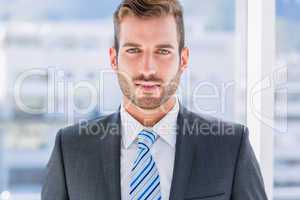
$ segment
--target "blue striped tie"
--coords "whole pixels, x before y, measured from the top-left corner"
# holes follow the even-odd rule
[[[147,129],[143,129],[138,135],[138,151],[137,156],[133,164],[133,167],[131,171],[130,192],[130,199],[133,200],[161,200],[160,180],[159,173],[155,164],[155,162],[150,152],[150,149],[156,140],[158,136],[156,133],[151,130]]]

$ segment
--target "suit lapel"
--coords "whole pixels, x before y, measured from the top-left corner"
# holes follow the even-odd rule
[[[109,194],[109,199],[114,200],[121,200],[120,172],[120,165],[121,133],[121,129],[120,114],[119,109],[117,113],[112,114],[110,118],[105,122],[104,127],[106,132],[105,136],[102,140],[102,161],[105,179],[108,188]]]
[[[184,198],[185,186],[187,186],[192,166],[194,150],[194,148],[192,140],[188,133],[185,130],[187,129],[186,124],[185,118],[187,115],[187,111],[185,107],[180,103],[180,108],[179,113],[177,119],[177,134],[175,156],[173,175],[170,194],[170,199],[175,200],[180,200]]]

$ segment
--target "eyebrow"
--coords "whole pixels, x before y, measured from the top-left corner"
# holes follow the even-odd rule
[[[169,44],[159,44],[161,45],[156,45],[157,48],[164,48],[175,49],[173,45]]]
[[[128,42],[124,44],[123,47],[141,47],[141,45],[136,43],[130,42]]]
[[[125,43],[122,47],[140,47],[143,45],[139,45],[141,44],[130,42]],[[161,44],[154,46],[157,48],[164,48],[175,49],[173,45],[169,44]]]

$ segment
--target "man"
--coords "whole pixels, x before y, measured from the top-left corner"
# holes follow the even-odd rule
[[[182,74],[187,68],[189,57],[189,51],[184,42],[184,26],[182,8],[177,0],[124,0],[114,13],[115,43],[109,51],[112,69],[116,72],[123,95],[122,102],[117,112],[83,124],[74,125],[60,130],[57,135],[55,145],[47,167],[47,174],[42,191],[42,200],[82,200],[151,199],[176,200],[187,199],[228,200],[263,200],[267,199],[260,170],[248,138],[248,130],[245,126],[219,120],[215,118],[197,114],[186,109],[180,102],[175,94]]]

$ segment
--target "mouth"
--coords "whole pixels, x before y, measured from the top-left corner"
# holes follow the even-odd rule
[[[160,85],[159,83],[151,82],[139,82],[134,84],[136,85],[136,86],[141,88],[145,91],[150,92],[155,91],[158,87],[159,89]]]

